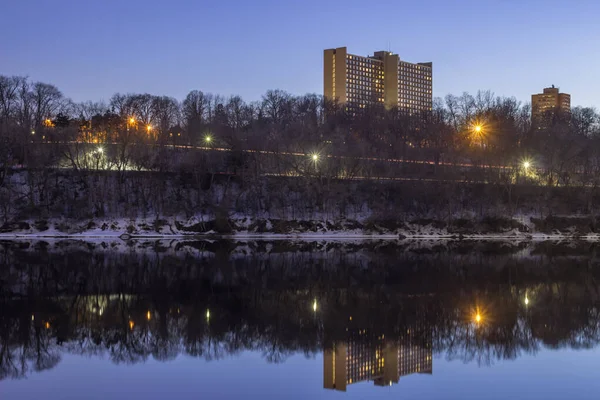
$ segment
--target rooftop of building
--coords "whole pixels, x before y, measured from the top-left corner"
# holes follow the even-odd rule
[[[560,93],[560,89],[554,85],[550,86],[552,87],[548,87],[543,89],[543,93],[539,93],[542,94],[551,94],[553,95],[558,94],[562,94],[569,95],[565,93]]]
[[[370,60],[378,62],[382,62],[385,56],[398,56],[399,62],[404,63],[422,66],[428,68],[432,68],[432,62],[421,62],[415,63],[403,60],[396,54],[390,51],[379,50],[373,53],[373,55],[365,56],[347,53],[348,56],[361,58]],[[324,49],[326,51],[331,50],[335,51],[336,50],[343,49],[347,51],[347,47],[341,47],[337,48]]]

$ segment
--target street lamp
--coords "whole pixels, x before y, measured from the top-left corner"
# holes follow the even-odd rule
[[[126,124],[127,132],[129,132],[130,127],[133,127],[135,125],[136,121],[134,117],[131,117],[126,120]]]
[[[319,158],[318,154],[313,154],[311,158],[312,158],[312,160],[316,163],[319,159]]]
[[[210,144],[212,141],[212,137],[210,135],[206,135],[204,139],[204,140],[206,144]]]
[[[526,171],[530,168],[531,164],[529,161],[524,161],[523,163],[523,167]]]
[[[475,123],[475,124],[471,126],[471,128],[474,134],[474,136],[478,137],[480,142],[480,146],[483,147],[483,140],[485,133],[485,128],[483,124],[479,123]]]
[[[485,317],[485,312],[481,308],[477,306],[472,310],[473,312],[472,316],[474,324],[478,326],[484,323]]]
[[[147,125],[147,130],[149,134],[152,130],[153,129],[151,125]]]

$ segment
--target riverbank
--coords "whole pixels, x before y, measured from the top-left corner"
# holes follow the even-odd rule
[[[324,239],[483,239],[550,240],[573,239],[600,240],[600,191],[588,188],[416,181],[406,182],[360,182],[314,179],[261,178],[256,180],[212,176],[206,185],[187,179],[187,175],[129,171],[122,176],[109,171],[81,174],[65,171],[45,171],[48,175],[38,176],[37,171],[23,171],[9,175],[5,187],[0,188],[0,237],[120,237],[161,238],[166,237]]]
[[[593,216],[550,216],[542,219],[529,216],[514,218],[487,216],[482,218],[470,217],[455,218],[447,220],[435,219],[380,220],[372,218],[361,220],[344,219],[332,220],[286,220],[271,218],[256,219],[247,217],[230,218],[222,220],[198,217],[185,220],[174,218],[138,219],[92,219],[81,221],[64,219],[44,220],[29,220],[3,224],[0,228],[0,238],[108,238],[135,239],[188,238],[243,239],[270,239],[367,240],[371,239],[384,240],[412,239],[419,240],[554,240],[575,239],[593,241],[600,241],[600,219]]]

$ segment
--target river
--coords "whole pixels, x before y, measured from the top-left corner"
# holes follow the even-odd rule
[[[5,399],[198,399],[276,398],[301,399],[417,398],[422,399],[597,399],[600,392],[598,344],[600,340],[600,245],[586,242],[384,241],[295,242],[291,241],[122,241],[90,242],[67,240],[39,241],[0,241],[0,398]]]

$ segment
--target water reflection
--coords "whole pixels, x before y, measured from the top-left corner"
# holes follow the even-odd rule
[[[409,329],[391,338],[386,339],[385,334],[374,335],[366,329],[354,329],[348,333],[347,339],[334,343],[323,350],[323,388],[345,391],[348,385],[364,381],[373,381],[376,386],[389,386],[399,382],[400,377],[416,373],[432,374],[432,344],[431,327],[423,329]]]
[[[408,374],[432,374],[434,354],[483,366],[505,359],[514,359],[525,353],[534,354],[544,348],[591,348],[599,343],[598,282],[600,271],[593,246],[574,253],[570,244],[562,250],[546,244],[501,246],[473,245],[467,253],[464,248],[429,248],[418,245],[354,244],[232,243],[153,243],[124,245],[61,243],[0,243],[0,379],[19,378],[56,367],[65,353],[107,358],[117,364],[137,364],[152,358],[166,362],[182,354],[210,361],[247,351],[260,352],[266,362],[280,363],[298,352],[310,357],[323,353],[323,388],[343,391],[356,382],[371,381],[380,387],[397,384]]]

